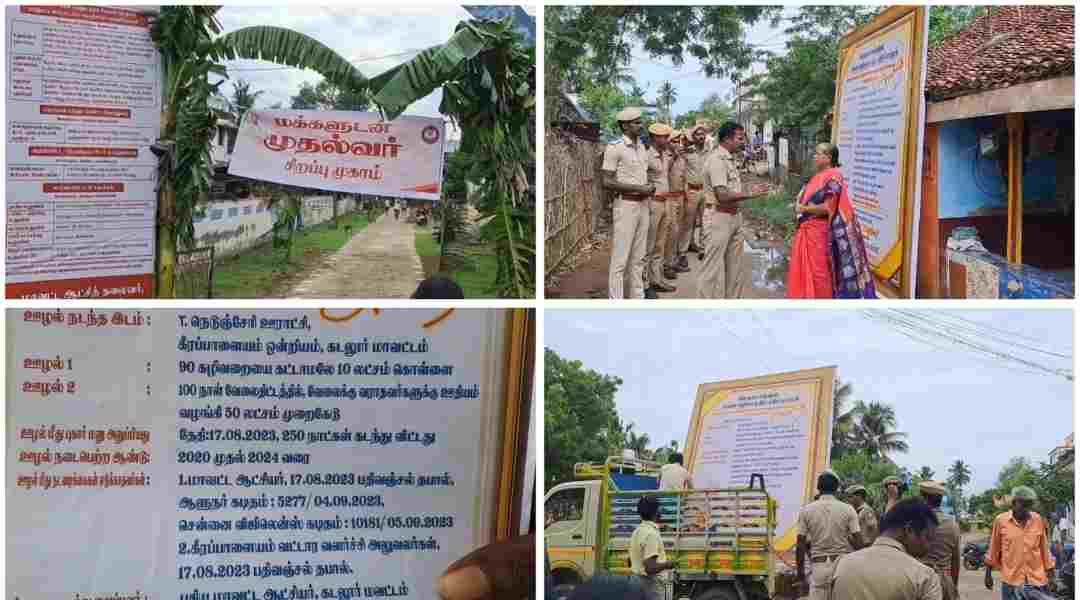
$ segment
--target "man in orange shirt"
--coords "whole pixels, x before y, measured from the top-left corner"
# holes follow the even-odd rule
[[[986,559],[985,585],[987,589],[993,589],[992,569],[1001,570],[1002,600],[1022,600],[1025,590],[1033,588],[1048,593],[1053,583],[1055,562],[1050,553],[1044,522],[1040,515],[1030,510],[1037,498],[1034,490],[1026,486],[1020,486],[1012,490],[1012,511],[997,516],[993,525],[990,546]]]

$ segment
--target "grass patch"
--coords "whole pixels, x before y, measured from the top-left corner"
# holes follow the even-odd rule
[[[486,246],[470,246],[465,250],[470,264],[456,271],[442,274],[450,277],[461,287],[467,299],[482,298],[496,298],[493,290],[495,273],[497,272],[497,260],[492,250]],[[429,230],[418,230],[415,237],[416,250],[423,264],[426,278],[439,273],[440,246]]]
[[[750,218],[763,223],[767,228],[770,235],[785,241],[789,241],[794,237],[795,229],[794,201],[802,185],[798,177],[789,177],[783,186],[767,196],[762,200],[752,200],[744,203],[742,207]]]
[[[290,261],[285,263],[285,248],[273,248],[271,243],[260,245],[225,259],[214,266],[213,298],[251,298],[280,297],[310,269],[320,264],[324,257],[340,249],[360,230],[368,225],[367,216],[361,212],[339,216],[338,227],[333,230],[329,222],[305,229],[294,234]],[[180,281],[186,278],[178,278],[177,297],[194,298],[206,298],[205,281]],[[351,225],[351,230],[346,230],[346,225]]]

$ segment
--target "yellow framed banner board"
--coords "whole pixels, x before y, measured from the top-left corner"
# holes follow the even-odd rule
[[[794,545],[797,515],[801,507],[813,498],[817,475],[828,466],[831,436],[835,366],[699,385],[686,445],[687,460],[696,489],[747,486],[753,473],[762,473],[769,496],[778,502],[776,534],[774,550],[781,553],[789,551]]]
[[[913,298],[915,294],[917,227],[919,214],[923,131],[925,118],[924,94],[928,30],[926,8],[917,6],[890,7],[871,22],[844,37],[840,44],[832,138],[839,149],[840,162],[865,238],[866,247],[880,292],[885,296]]]
[[[444,569],[479,546],[516,533],[518,506],[530,500],[516,484],[524,478],[517,450],[526,446],[531,380],[526,378],[532,322],[526,311],[494,309],[235,310],[195,309],[112,310],[84,309],[7,310],[6,374],[8,596],[57,600],[108,598],[191,600],[340,600],[373,597],[430,598]]]

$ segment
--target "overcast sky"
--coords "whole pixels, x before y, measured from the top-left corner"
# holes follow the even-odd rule
[[[650,57],[638,43],[629,68],[640,86],[646,90],[646,100],[654,101],[660,85],[665,81],[671,81],[677,92],[677,98],[673,108],[676,115],[698,109],[702,101],[713,93],[720,93],[722,98],[727,102],[735,87],[729,77],[717,78],[710,78],[704,75],[700,61],[690,56],[681,66],[676,67],[667,59]],[[770,24],[771,19],[763,19],[747,30],[746,41],[760,48],[783,54],[784,44],[789,36],[782,31],[788,24],[782,21],[777,28],[772,28]],[[786,8],[785,14],[795,12],[795,8]],[[755,73],[763,70],[762,65],[758,64]]]
[[[1073,430],[1073,383],[1058,375],[1028,373],[1028,367],[1003,367],[999,362],[956,349],[942,350],[909,339],[892,326],[868,318],[853,310],[631,310],[606,308],[602,310],[545,310],[545,345],[567,359],[581,360],[586,368],[624,379],[615,401],[622,420],[636,423],[635,431],[648,433],[653,447],[676,440],[684,447],[698,384],[834,365],[838,367],[838,379],[854,383],[854,399],[888,403],[896,409],[898,430],[909,433],[910,452],[893,456],[897,463],[915,472],[925,464],[936,471],[935,478],[945,478],[949,464],[959,458],[970,464],[974,477],[965,492],[975,493],[994,485],[1001,467],[1013,456],[1029,457],[1036,465]],[[1016,343],[1072,357],[1073,325],[1070,310],[996,310],[992,311],[927,311],[933,314],[947,312],[1012,333],[1000,335],[1015,340],[1013,344],[993,342],[993,346],[1054,369],[1072,367],[1072,361],[1016,347]]]
[[[436,4],[421,6],[391,3],[379,3],[372,6],[353,4],[348,5],[308,6],[296,4],[263,7],[239,5],[226,5],[217,13],[225,32],[255,25],[279,26],[299,31],[316,39],[353,62],[364,75],[373,76],[413,58],[419,51],[447,41],[460,21],[471,17],[460,5]],[[262,61],[237,60],[225,62],[231,80],[242,79],[252,83],[252,89],[265,91],[256,102],[256,108],[266,108],[279,102],[287,108],[303,82],[317,83],[321,78],[316,72],[283,67]],[[441,88],[412,105],[405,114],[421,116],[439,116],[438,107],[441,100]],[[228,82],[221,87],[227,96],[231,95],[232,85]],[[525,6],[526,11],[535,16],[535,7]]]

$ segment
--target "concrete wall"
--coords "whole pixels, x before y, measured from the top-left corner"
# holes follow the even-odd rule
[[[1001,175],[998,161],[982,157],[978,150],[979,136],[1004,128],[1005,124],[1001,116],[941,122],[939,132],[939,168],[940,172],[939,195],[939,218],[959,218],[993,210],[1005,210],[1007,205],[1006,182]],[[1071,204],[1072,197],[1063,198],[1059,188],[1073,186],[1063,175],[1061,166],[1065,158],[1072,165],[1071,155],[1072,141],[1071,122],[1073,111],[1056,111],[1043,113],[1028,113],[1025,117],[1025,127],[1052,126],[1068,130],[1066,156],[1029,157],[1024,164],[1023,192],[1025,208],[1055,208],[1063,201]],[[1064,185],[1059,187],[1059,178]]]
[[[252,196],[246,199],[217,201],[204,205],[204,216],[194,223],[196,247],[214,246],[216,258],[230,255],[252,248],[261,237],[271,231],[275,218],[274,212],[264,207],[266,199]],[[302,201],[302,227],[310,227],[329,221],[333,214],[332,195],[306,196]],[[351,196],[338,200],[338,215],[355,211],[356,202]]]

